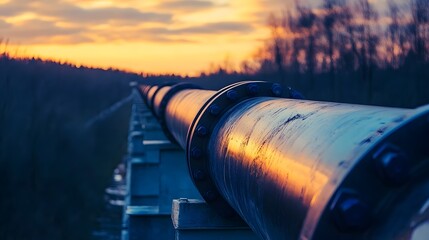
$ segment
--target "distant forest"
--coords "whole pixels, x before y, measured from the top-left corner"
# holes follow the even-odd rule
[[[102,209],[104,188],[110,183],[113,169],[121,160],[125,153],[130,107],[129,102],[109,115],[97,116],[106,109],[128,97],[130,93],[129,82],[153,83],[186,81],[195,83],[209,89],[216,89],[240,80],[267,80],[290,86],[301,92],[308,99],[403,107],[415,107],[429,103],[429,0],[409,0],[398,3],[389,0],[387,8],[380,12],[367,0],[324,0],[319,7],[309,7],[296,0],[296,6],[287,9],[282,13],[269,15],[267,27],[272,31],[264,45],[260,47],[253,58],[242,63],[241,70],[237,71],[226,64],[220,65],[215,71],[191,78],[174,75],[151,75],[128,73],[113,69],[105,70],[33,58],[15,58],[7,50],[0,54],[0,178],[1,186],[0,209],[0,239],[88,239],[96,218]]]
[[[130,103],[106,119],[102,119],[90,126],[87,123],[105,109],[130,94],[128,83],[140,76],[121,72],[86,68],[35,59],[14,59],[3,53],[0,57],[0,181],[1,185],[0,210],[0,239],[50,239],[89,239],[91,230],[96,218],[102,209],[104,188],[108,185],[114,168],[121,160],[125,151]]]
[[[242,67],[244,72],[259,79],[268,79],[292,86],[301,91],[311,99],[406,107],[413,107],[429,102],[429,1],[423,0],[387,1],[387,8],[378,11],[370,0],[323,0],[319,7],[309,7],[297,0],[294,7],[286,9],[282,14],[271,14],[268,20],[268,26],[271,31],[271,36],[264,46],[259,49],[252,60],[243,62]]]

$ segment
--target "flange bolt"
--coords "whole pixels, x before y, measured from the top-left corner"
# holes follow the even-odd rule
[[[336,226],[342,231],[362,231],[366,229],[370,225],[371,221],[371,212],[368,205],[358,196],[358,194],[351,190],[346,189],[344,190],[340,190],[335,196],[331,205],[331,215]]]
[[[271,88],[271,90],[274,96],[278,96],[282,95],[283,90],[280,84],[276,83],[274,83]]]
[[[238,94],[236,90],[229,90],[226,95],[227,95],[227,98],[232,101],[236,101],[238,98]]]
[[[251,83],[253,84],[249,84],[248,87],[248,92],[253,95],[257,94],[259,91],[259,86],[255,83]]]
[[[409,160],[404,153],[400,151],[400,149],[392,144],[386,144],[378,151],[374,155],[377,172],[382,179],[386,182],[394,185],[398,185],[403,183],[407,180],[410,168],[409,164]]]
[[[217,197],[217,193],[213,191],[207,191],[204,196],[206,197],[204,198],[208,201],[212,201],[216,199]]]
[[[215,116],[219,115],[221,111],[220,107],[216,104],[214,104],[210,106],[209,109],[209,113],[214,116]]]
[[[201,136],[202,137],[207,135],[208,133],[208,131],[206,127],[204,126],[200,126],[197,128],[197,132],[198,136]]]
[[[202,152],[200,148],[196,147],[195,147],[191,149],[191,157],[196,158],[200,158],[202,156]]]
[[[196,170],[193,175],[195,180],[200,181],[204,179],[205,177],[205,173],[201,170]]]

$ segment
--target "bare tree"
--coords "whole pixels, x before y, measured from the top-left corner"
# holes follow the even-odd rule
[[[342,37],[346,31],[344,25],[346,18],[345,12],[347,11],[344,1],[340,0],[325,0],[322,7],[324,16],[323,17],[323,30],[324,36],[326,40],[326,45],[324,49],[325,55],[323,59],[324,63],[328,63],[331,83],[331,88],[333,93],[333,97],[336,98],[337,92],[337,83],[335,74],[336,70],[336,54],[338,59],[341,51],[346,51],[347,47],[347,42],[341,41]]]
[[[304,64],[300,63],[301,66],[303,66],[302,70],[309,76],[311,88],[314,87],[314,75],[317,69],[318,62],[316,57],[318,52],[318,44],[317,39],[320,34],[319,18],[318,17],[311,8],[302,5],[296,2],[296,10],[295,8],[296,15],[290,17],[289,24],[290,28],[295,35],[293,43],[293,52],[295,64],[304,60]]]
[[[429,54],[429,1],[425,0],[410,0],[411,20],[409,26],[410,36],[412,36],[410,53],[408,55],[407,61],[408,67],[410,67],[415,75],[414,88],[415,93],[413,98],[419,99],[423,96],[427,95],[427,89],[429,86],[427,86],[427,72],[425,75],[425,70],[428,66]]]
[[[358,14],[357,23],[356,30],[357,35],[356,40],[356,50],[358,55],[359,61],[359,65],[361,72],[362,80],[366,81],[367,87],[367,101],[370,102],[372,101],[373,84],[373,78],[374,70],[377,66],[377,61],[378,55],[377,47],[379,40],[377,33],[378,18],[378,14],[375,10],[371,3],[367,0],[359,0],[357,4]]]
[[[388,1],[388,6],[390,21],[386,34],[385,49],[386,49],[384,58],[385,58],[385,64],[394,68],[398,68],[400,64],[400,56],[403,55],[399,52],[400,50],[400,36],[399,38],[400,31],[400,27],[399,18],[400,10],[397,4],[392,0]]]
[[[283,45],[285,40],[283,35],[282,33],[284,30],[285,25],[283,24],[282,23],[282,19],[277,18],[274,14],[270,14],[270,16],[268,22],[271,32],[271,50],[273,56],[272,59],[276,67],[281,84],[285,84],[284,67],[284,62],[286,53],[284,51]]]
[[[411,22],[409,27],[411,34],[413,37],[413,43],[412,50],[417,59],[420,63],[426,60],[428,56],[429,32],[429,1],[425,0],[411,0],[410,4],[411,12]]]

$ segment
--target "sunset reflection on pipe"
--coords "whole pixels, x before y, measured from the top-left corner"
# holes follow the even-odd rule
[[[301,229],[310,207],[315,204],[320,204],[318,195],[333,191],[347,173],[357,161],[360,155],[364,153],[369,145],[364,141],[373,134],[373,142],[384,134],[374,135],[380,129],[389,130],[398,124],[398,117],[410,111],[396,109],[329,103],[314,102],[301,100],[277,99],[261,97],[247,100],[238,104],[223,116],[211,137],[210,172],[218,189],[230,204],[262,238],[268,239],[272,236],[289,239],[297,239],[299,233],[291,229]],[[272,216],[289,216],[286,218],[277,218]]]

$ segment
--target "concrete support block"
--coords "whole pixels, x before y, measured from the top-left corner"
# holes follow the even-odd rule
[[[140,156],[144,154],[144,150],[143,141],[145,137],[143,132],[139,131],[133,131],[129,134],[128,141],[128,152],[130,156]]]
[[[144,140],[143,144],[145,151],[145,156],[137,161],[135,158],[132,168],[131,176],[130,182],[131,186],[137,186],[130,189],[132,196],[142,196],[142,190],[148,196],[153,196],[157,193],[157,204],[162,212],[171,212],[171,203],[174,198],[186,197],[193,198],[201,198],[198,192],[194,186],[190,178],[187,167],[187,163],[185,153],[181,148],[167,140]],[[149,205],[149,203],[142,202],[145,205]]]
[[[161,127],[158,123],[147,123],[143,125],[143,131],[145,135],[145,140],[167,140],[167,138],[164,133]]]
[[[153,114],[149,111],[146,112],[141,114],[141,120],[143,124],[158,124],[158,122],[155,116],[153,116]]]
[[[168,212],[160,212],[158,206],[130,206],[126,208],[126,213],[128,216],[128,231],[126,234],[127,239],[132,240],[167,240],[174,239],[174,231],[173,226],[171,220],[171,214]]]
[[[131,120],[133,121],[130,121],[129,131],[131,132],[132,131],[142,131],[143,129],[143,127],[140,121],[136,120]]]
[[[127,194],[125,200],[125,213],[123,219],[124,225],[123,240],[134,239],[174,239],[174,231],[171,219],[171,203],[174,198],[186,197],[201,198],[198,192],[192,183],[188,172],[185,152],[176,145],[167,140],[158,140],[143,140],[142,143],[144,151],[142,155],[129,157],[127,171]]]
[[[133,206],[140,205],[158,205],[162,212],[170,212],[172,199],[186,196],[190,198],[201,198],[193,184],[188,173],[186,157],[184,151],[174,144],[166,140],[143,140],[142,145],[144,150],[142,155],[130,155],[127,168],[127,194],[125,204]]]
[[[172,209],[172,219],[175,232],[175,240],[198,240],[202,239],[207,240],[239,240],[243,239],[250,240],[257,240],[259,239],[248,226],[245,222],[240,219],[226,219],[222,217],[206,204],[204,201],[192,199],[185,199],[174,199]]]
[[[160,186],[159,177],[159,168],[157,164],[152,164],[145,162],[138,158],[132,158],[129,164],[130,169],[128,173],[130,174],[129,183],[129,196],[128,205],[134,206],[143,205],[157,205],[159,201]]]

